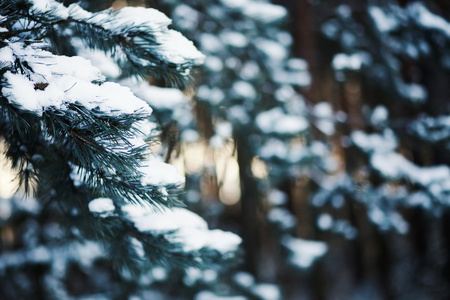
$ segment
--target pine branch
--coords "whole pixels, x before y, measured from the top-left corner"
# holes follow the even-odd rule
[[[145,123],[152,111],[148,104],[134,95],[129,88],[105,80],[104,76],[87,60],[77,57],[60,56],[44,50],[48,45],[36,40],[50,37],[54,39],[55,49],[75,50],[71,43],[76,39],[84,40],[88,46],[113,55],[124,70],[123,76],[155,74],[181,85],[186,83],[190,68],[202,58],[192,44],[175,32],[168,29],[170,20],[157,11],[141,9],[125,9],[116,12],[108,11],[92,14],[83,10],[77,4],[66,7],[55,1],[22,0],[0,5],[0,23],[6,30],[1,31],[0,58],[1,91],[0,102],[0,135],[6,143],[6,153],[27,192],[33,192],[47,211],[52,211],[60,218],[68,240],[90,240],[104,244],[111,262],[120,268],[124,267],[137,274],[153,263],[184,267],[209,263],[232,255],[240,241],[238,237],[215,230],[208,230],[206,222],[194,214],[184,210],[168,224],[178,223],[178,228],[162,227],[154,212],[165,213],[165,209],[183,206],[177,197],[178,188],[185,181],[173,168],[151,154],[146,141],[152,127]],[[108,211],[104,212],[95,207],[95,203],[106,199]],[[220,239],[224,237],[231,239],[231,248],[225,247]],[[189,243],[193,239],[197,239],[197,233],[203,237],[202,243]]]
[[[190,84],[189,72],[192,67],[200,62],[203,57],[190,42],[178,33],[167,28],[170,23],[170,19],[155,10],[129,7],[115,12],[108,10],[93,14],[84,10],[74,3],[67,8],[56,2],[52,2],[46,11],[39,7],[31,6],[15,12],[14,17],[7,21],[8,27],[13,28],[12,24],[21,19],[30,20],[38,24],[30,28],[0,32],[0,38],[6,39],[19,36],[24,33],[29,33],[35,38],[53,37],[55,45],[61,41],[59,39],[67,29],[73,32],[72,36],[82,39],[88,47],[109,52],[122,69],[122,77],[137,76],[144,77],[150,75],[165,80],[168,84],[180,87]],[[130,17],[134,14],[138,14],[140,21],[135,21]],[[4,13],[0,6],[0,15]],[[56,36],[49,34],[51,30]],[[29,39],[31,36],[23,36]]]
[[[172,183],[163,184],[159,187],[152,184],[142,184],[142,180],[146,180],[142,168],[146,163],[149,152],[145,139],[139,131],[138,123],[149,116],[150,109],[146,103],[134,97],[128,89],[113,85],[102,88],[109,83],[99,84],[87,83],[81,78],[75,81],[72,74],[83,74],[82,76],[96,82],[102,79],[90,65],[83,66],[86,62],[77,60],[73,61],[81,66],[70,66],[67,71],[59,69],[75,58],[58,57],[39,49],[38,45],[25,46],[18,43],[10,44],[2,49],[10,54],[10,61],[5,64],[5,68],[11,71],[4,72],[6,80],[2,92],[6,98],[2,104],[2,109],[14,131],[4,133],[9,145],[8,156],[12,158],[13,166],[19,170],[21,182],[27,187],[29,182],[45,180],[46,176],[53,178],[68,174],[48,174],[42,170],[46,165],[37,165],[30,159],[35,153],[43,157],[49,148],[58,153],[61,165],[65,165],[69,162],[78,168],[83,181],[95,194],[110,195],[121,202],[146,203],[168,206],[179,205],[176,200],[172,200],[161,193],[160,188],[171,189],[175,188]],[[38,102],[45,95],[57,102]],[[22,145],[34,145],[32,149],[20,152]],[[128,97],[119,100],[127,101],[127,105],[120,104],[114,97]],[[92,95],[84,96],[87,88]],[[63,99],[55,98],[55,95],[61,95]],[[21,137],[19,141],[9,140]],[[111,94],[111,89],[115,89],[116,93]]]

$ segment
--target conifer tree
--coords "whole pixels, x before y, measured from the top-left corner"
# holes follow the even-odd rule
[[[307,298],[370,297],[374,299],[411,297],[432,298],[447,297],[449,290],[443,283],[448,279],[448,234],[443,228],[448,225],[449,161],[448,150],[448,106],[445,100],[448,93],[448,46],[449,36],[448,5],[442,1],[360,1],[344,5],[328,1],[281,1],[293,7],[310,7],[302,13],[311,15],[311,28],[303,28],[303,22],[293,22],[296,31],[309,31],[310,40],[297,40],[298,46],[308,48],[314,53],[313,70],[316,74],[313,85],[320,88],[313,99],[304,99],[288,91],[296,85],[283,80],[284,60],[280,58],[289,45],[278,30],[283,12],[266,1],[236,0],[207,1],[195,0],[182,2],[165,0],[172,8],[178,28],[195,41],[207,56],[202,84],[198,90],[197,101],[205,106],[217,130],[210,135],[212,146],[230,136],[236,140],[240,167],[243,190],[242,205],[253,209],[265,201],[264,191],[275,207],[268,214],[269,219],[281,228],[284,234],[295,227],[295,218],[279,203],[306,202],[300,212],[303,228],[327,242],[329,252],[317,268],[296,278],[299,284],[291,290],[290,299],[298,299],[296,292]],[[263,159],[269,169],[269,182],[274,185],[293,173],[311,183],[301,195],[286,195],[275,189],[266,189],[266,181],[255,178],[252,168],[254,158]],[[320,160],[312,170],[306,166],[318,153],[339,158],[339,168],[329,176],[319,168],[325,160]],[[289,133],[276,130],[280,120],[287,120],[291,114],[298,121],[311,116],[304,130]],[[298,251],[299,255],[291,255],[291,261],[300,265],[309,265],[308,255]],[[335,153],[329,154],[320,139],[325,136]],[[285,243],[286,248],[302,249],[301,243]],[[242,286],[253,281],[238,273]],[[293,150],[289,147],[300,139],[302,147]],[[303,108],[299,110],[292,109],[291,101]],[[306,72],[300,72],[291,78],[301,78]],[[313,106],[309,101],[328,101]],[[255,240],[250,237],[250,253]]]
[[[342,135],[345,168],[333,177],[323,180],[318,193],[313,198],[311,202],[323,212],[318,219],[318,227],[325,231],[334,231],[339,221],[335,216],[341,215],[345,209],[349,218],[346,231],[356,239],[360,253],[370,248],[375,254],[372,259],[383,263],[361,271],[360,277],[365,281],[372,274],[379,274],[383,278],[390,278],[389,283],[381,280],[380,297],[394,297],[447,298],[450,291],[440,283],[448,279],[448,264],[439,264],[447,259],[449,235],[443,229],[448,223],[448,200],[450,173],[446,142],[448,138],[448,121],[449,108],[447,104],[448,88],[443,82],[448,81],[448,57],[450,25],[446,3],[438,1],[363,1],[357,5],[337,5],[332,16],[323,22],[320,29],[326,40],[324,59],[330,62],[339,96],[334,97],[334,109],[340,111],[342,122],[339,126],[338,135]],[[359,253],[356,265],[363,265],[365,257]],[[423,285],[425,274],[433,276],[433,280]],[[363,207],[363,213],[358,212],[357,206]],[[402,240],[397,245],[391,241]],[[335,205],[337,198],[341,204]],[[408,271],[417,268],[417,272]]]
[[[202,62],[203,56],[182,34],[168,28],[171,20],[157,10],[141,8],[124,8],[117,11],[109,10],[91,13],[74,4],[67,6],[52,0],[7,0],[0,4],[0,64],[1,86],[0,109],[0,136],[5,146],[6,157],[17,174],[19,190],[33,197],[0,199],[7,213],[1,215],[1,232],[9,232],[11,237],[0,244],[0,299],[46,298],[63,299],[89,295],[121,299],[138,291],[161,273],[161,266],[171,268],[201,267],[222,260],[232,259],[240,240],[236,235],[218,230],[209,230],[205,220],[185,209],[178,195],[185,179],[150,150],[148,144],[154,134],[155,125],[148,119],[153,111],[146,102],[138,98],[126,87],[110,81],[88,60],[80,57],[80,47],[104,53],[120,68],[119,79],[152,77],[178,88],[190,86],[190,69]],[[112,288],[101,282],[105,275]]]
[[[292,57],[290,51],[292,36],[284,29],[288,13],[286,9],[269,1],[192,0],[183,2],[164,0],[174,20],[175,27],[196,42],[206,57],[199,76],[199,85],[195,98],[197,116],[207,129],[202,132],[211,148],[215,150],[233,144],[238,166],[240,193],[239,205],[240,223],[245,259],[242,267],[247,273],[236,273],[233,277],[233,285],[245,295],[264,298],[260,292],[259,287],[275,299],[288,295],[284,287],[289,280],[294,280],[327,252],[327,245],[320,241],[311,241],[316,237],[305,235],[299,238],[296,228],[297,220],[293,213],[301,200],[303,206],[309,206],[307,199],[296,199],[292,192],[293,182],[300,177],[308,179],[312,173],[328,172],[332,166],[328,157],[328,148],[318,139],[313,141],[311,133],[314,125],[325,135],[332,134],[334,129],[331,119],[331,108],[326,102],[310,107],[302,94],[303,89],[307,88],[311,80],[306,62],[301,59]],[[257,174],[258,167],[263,169],[265,174]],[[215,175],[209,167],[204,173]],[[225,195],[219,191],[219,198]],[[261,284],[262,280],[271,284]]]

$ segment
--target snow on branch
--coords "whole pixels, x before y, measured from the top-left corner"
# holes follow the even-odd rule
[[[117,62],[122,69],[122,75],[126,76],[139,75],[143,76],[151,74],[156,77],[165,79],[170,84],[182,86],[189,80],[190,68],[203,62],[203,56],[188,39],[178,32],[167,28],[171,23],[170,19],[162,13],[154,9],[139,7],[126,7],[117,11],[107,10],[96,13],[91,13],[83,9],[77,4],[72,4],[67,7],[53,0],[30,0],[24,3],[29,4],[29,11],[16,11],[7,26],[8,30],[0,32],[0,38],[11,38],[21,34],[21,38],[36,39],[47,35],[54,44],[58,44],[60,38],[70,31],[73,37],[77,37],[83,40],[86,46],[108,52]],[[30,22],[34,25],[29,26]]]
[[[115,83],[108,82],[100,84],[104,79],[99,70],[92,66],[90,62],[80,57],[57,56],[47,51],[40,49],[39,44],[27,46],[21,43],[8,43],[8,45],[0,50],[0,62],[12,68],[16,64],[20,64],[18,72],[8,71],[4,75],[5,85],[1,92],[12,104],[41,116],[43,112],[51,107],[58,110],[66,110],[71,103],[78,103],[91,110],[96,109],[105,114],[115,116],[140,112],[150,115],[152,110],[145,102],[134,96],[130,90]]]
[[[290,260],[289,260],[292,265],[301,269],[306,269],[311,267],[316,260],[320,258],[326,254],[328,250],[328,246],[324,242],[307,240],[302,239],[293,237],[286,235],[283,239],[282,243],[291,253]]]
[[[431,30],[440,31],[448,37],[450,37],[450,23],[446,20],[440,16],[431,12],[425,7],[423,3],[418,2],[414,2],[409,5],[406,9],[410,16],[411,21],[415,22],[418,26]]]
[[[174,259],[177,254],[190,255],[195,257],[196,261],[201,263],[204,256],[200,254],[206,251],[217,253],[224,259],[234,257],[242,239],[233,233],[215,229],[214,230],[208,229],[208,225],[201,217],[186,209],[182,208],[176,208],[168,209],[162,208],[158,209],[148,206],[139,206],[132,204],[123,205],[120,209],[121,213],[116,209],[111,199],[107,198],[99,198],[92,200],[89,204],[89,210],[95,216],[99,217],[99,222],[106,221],[105,218],[117,218],[129,221],[122,224],[127,227],[131,226],[127,232],[134,232],[135,238],[133,244],[142,250],[139,251],[143,257],[146,251],[142,244],[146,244],[150,236],[159,237],[172,246],[164,252],[159,254],[163,260],[165,256],[170,259]],[[153,243],[150,247],[158,247],[162,240],[157,243]]]
[[[38,122],[32,128],[41,129],[30,134],[35,139],[40,137],[47,146],[52,145],[64,151],[63,156],[72,163],[74,184],[79,186],[84,185],[98,192],[113,195],[121,202],[150,203],[172,206],[175,202],[169,196],[173,189],[183,184],[184,178],[173,172],[163,171],[170,167],[144,158],[149,152],[146,142],[149,132],[142,132],[141,120],[149,116],[152,110],[146,102],[136,97],[128,88],[112,82],[104,82],[104,77],[97,68],[93,67],[89,61],[79,57],[58,56],[41,49],[44,44],[36,43],[26,44],[19,42],[8,42],[0,51],[0,62],[4,70],[2,94],[6,101],[4,109],[20,109],[14,120],[16,128],[22,135],[26,133],[29,126],[22,111],[34,116],[33,122]],[[37,176],[40,163],[28,161],[34,156],[25,154],[22,169],[32,171]]]
[[[136,275],[152,263],[173,266],[199,266],[233,258],[241,240],[237,235],[219,230],[210,230],[204,220],[185,209],[175,208],[182,205],[177,196],[179,189],[184,183],[184,178],[178,174],[176,168],[163,162],[161,158],[152,155],[148,143],[157,126],[149,120],[152,110],[148,104],[159,103],[160,108],[170,109],[188,101],[180,90],[151,88],[143,78],[150,74],[181,86],[188,83],[191,68],[202,61],[203,55],[181,34],[168,28],[171,22],[165,15],[153,9],[127,7],[117,11],[109,10],[91,14],[75,3],[67,7],[55,0],[7,0],[0,4],[0,135],[6,147],[6,154],[26,191],[33,191],[39,201],[62,219],[67,219],[76,237],[94,242],[98,247],[101,243],[108,260],[115,266],[127,268]],[[99,69],[88,60],[75,55],[86,47],[87,58],[101,58],[101,69],[109,69],[108,78],[121,82],[142,82],[135,89],[142,92],[143,100],[135,96],[130,88],[114,82],[107,82]]]
[[[127,205],[122,207],[122,211],[124,211],[127,217],[140,232],[153,232],[165,234],[171,242],[180,244],[184,252],[200,251],[202,248],[215,250],[224,255],[235,252],[241,241],[240,237],[232,233],[219,230],[209,230],[206,222],[200,217],[194,213],[186,209],[182,208],[165,209],[160,211],[156,211],[149,207],[140,207],[133,205]]]
[[[444,165],[430,166],[420,166],[415,164],[406,158],[401,154],[396,152],[397,144],[397,140],[393,132],[389,130],[385,130],[384,134],[367,134],[360,131],[354,131],[351,137],[354,144],[363,151],[369,154],[371,167],[379,173],[383,177],[392,180],[405,180],[420,187],[428,192],[444,205],[448,205],[447,195],[450,188],[450,168]]]
[[[170,19],[162,13],[154,9],[139,7],[125,7],[116,12],[108,11],[93,14],[88,18],[78,18],[77,20],[85,21],[87,23],[102,27],[106,30],[110,31],[113,35],[126,37],[128,41],[142,47],[144,51],[154,52],[154,55],[160,58],[161,62],[178,65],[178,69],[186,66],[190,66],[201,63],[203,59],[203,55],[196,49],[192,42],[188,40],[178,32],[167,28],[171,23]],[[152,66],[152,62],[139,61],[145,66]],[[141,57],[135,57],[137,61]]]

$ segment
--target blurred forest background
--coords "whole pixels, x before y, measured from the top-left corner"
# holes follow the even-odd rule
[[[173,27],[192,40],[206,56],[205,64],[194,73],[196,86],[179,93],[165,87],[148,92],[128,83],[136,95],[148,101],[161,128],[161,145],[154,148],[186,176],[185,202],[189,208],[204,217],[211,227],[233,231],[243,238],[242,263],[214,276],[207,272],[156,278],[151,288],[165,292],[150,299],[396,299],[450,299],[450,100],[450,2],[445,0],[423,1],[356,0],[352,1],[322,0],[191,0],[181,1],[171,0],[119,1],[81,1],[84,7],[95,11],[110,7],[119,8],[126,5],[153,7],[166,13],[173,21]],[[9,238],[5,230],[2,237],[4,248]],[[159,101],[163,94],[170,95],[171,101]],[[117,75],[104,69],[104,74],[112,79]]]

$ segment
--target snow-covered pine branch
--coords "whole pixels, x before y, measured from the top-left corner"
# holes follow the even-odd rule
[[[35,39],[47,38],[55,47],[59,47],[70,38],[76,37],[82,39],[87,47],[104,51],[111,55],[121,68],[123,76],[152,76],[163,79],[169,84],[181,87],[187,84],[191,68],[203,61],[203,56],[195,47],[192,42],[188,40],[178,32],[167,27],[172,23],[170,19],[162,13],[154,9],[139,7],[126,7],[118,11],[108,10],[95,13],[91,13],[83,9],[77,4],[72,4],[67,7],[60,3],[52,0],[10,0],[0,5],[1,15],[9,15],[2,23],[1,38],[6,39],[14,38]]]
[[[57,56],[41,49],[41,44],[26,45],[20,42],[6,42],[7,45],[0,50],[2,66],[9,71],[4,72],[2,94],[10,105],[5,105],[5,111],[9,111],[8,122],[18,124],[16,130],[19,135],[26,136],[25,130],[29,130],[25,123],[20,126],[22,115],[29,115],[36,124],[30,134],[28,143],[39,136],[43,147],[34,153],[40,155],[53,145],[61,151],[60,155],[78,169],[84,170],[83,177],[88,185],[101,192],[113,192],[134,202],[159,202],[160,197],[150,197],[154,187],[145,192],[139,182],[140,175],[139,167],[143,158],[148,152],[144,137],[139,136],[138,122],[150,116],[152,110],[146,103],[133,95],[129,88],[123,87],[116,83],[104,82],[99,70],[91,66],[90,62],[79,57]],[[25,169],[30,170],[36,169],[39,163],[32,161],[32,155],[28,162],[32,167],[27,165]]]
[[[181,208],[169,210],[182,205],[177,196],[179,187],[184,184],[184,178],[150,151],[147,142],[155,127],[148,119],[152,112],[148,104],[134,95],[129,88],[106,80],[98,68],[94,67],[89,60],[73,55],[77,46],[70,43],[78,41],[112,56],[122,71],[122,77],[151,74],[168,79],[179,86],[188,85],[190,69],[203,58],[190,41],[177,32],[168,29],[171,20],[157,10],[140,8],[125,8],[119,11],[87,12],[76,4],[66,7],[55,1],[5,1],[0,6],[0,114],[0,136],[6,146],[6,154],[26,191],[33,193],[45,208],[39,213],[50,210],[67,240],[89,240],[104,246],[110,264],[128,269],[136,275],[153,263],[182,267],[205,265],[233,257],[241,239],[233,234],[209,229],[201,218]],[[180,216],[188,216],[190,223]],[[171,226],[162,227],[162,221]]]

